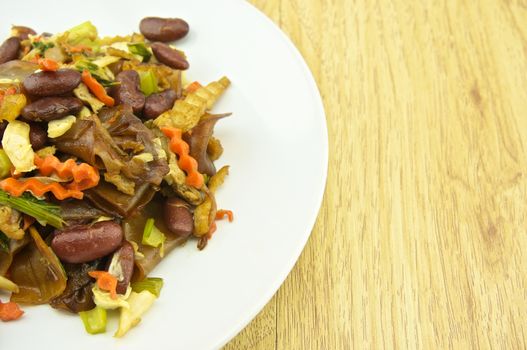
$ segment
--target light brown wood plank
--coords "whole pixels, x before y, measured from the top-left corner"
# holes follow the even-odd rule
[[[356,0],[251,1],[279,24],[304,56],[315,77],[326,107],[330,146],[328,183],[323,206],[311,237],[297,265],[268,307],[226,348],[275,349],[335,349],[364,348],[438,349],[527,349],[527,149],[527,2],[518,0],[454,1]],[[276,327],[267,335],[264,329],[274,320]]]

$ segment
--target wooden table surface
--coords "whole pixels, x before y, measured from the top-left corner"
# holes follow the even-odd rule
[[[316,79],[326,108],[330,148],[328,181],[323,205],[308,244],[290,276],[258,317],[224,349],[391,349],[527,349],[527,2],[523,0],[250,0],[290,36],[306,60]]]

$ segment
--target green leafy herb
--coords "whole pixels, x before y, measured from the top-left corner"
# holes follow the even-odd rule
[[[145,278],[145,279],[141,281],[133,282],[131,285],[132,290],[135,292],[139,293],[144,290],[146,290],[159,297],[161,289],[162,289],[163,285],[163,279],[161,278],[157,278],[154,277],[150,278]]]
[[[93,73],[98,71],[99,67],[95,64],[89,61],[85,60],[78,60],[80,61],[76,62],[75,67],[79,70],[89,70],[93,75]]]
[[[64,222],[60,215],[60,207],[55,205],[50,204],[42,200],[40,200],[25,192],[21,197],[15,197],[11,196],[4,191],[0,190],[0,204],[9,206],[35,218],[40,224],[44,225],[48,224],[56,228],[62,228]]]
[[[113,81],[103,69],[97,65],[87,60],[79,60],[75,65],[76,69],[81,72],[84,70],[88,70],[93,77],[100,83],[104,86],[107,87],[118,85],[121,83]]]
[[[45,43],[41,41],[35,41],[37,42],[32,42],[32,46],[33,48],[38,50],[42,55],[48,49],[54,47],[54,43],[53,42]]]
[[[9,252],[9,238],[2,232],[0,232],[0,251]]]
[[[147,62],[150,58],[152,55],[151,53],[145,45],[145,44],[140,42],[138,43],[129,43],[128,46],[130,53],[142,56],[143,58],[143,62]]]

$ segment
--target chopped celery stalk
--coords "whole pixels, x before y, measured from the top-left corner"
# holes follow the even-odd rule
[[[158,297],[163,286],[163,280],[162,278],[158,278],[152,277],[154,278],[146,278],[142,281],[134,282],[131,285],[133,291],[139,293],[144,290],[146,290]]]
[[[145,225],[143,233],[143,237],[142,239],[144,244],[144,242],[146,237],[149,236],[150,236],[153,226],[154,228],[154,224],[155,220],[152,218],[148,218],[145,223]]]
[[[103,308],[97,306],[93,310],[78,312],[83,322],[84,326],[86,330],[89,334],[97,334],[106,332],[107,318],[107,311]]]
[[[8,157],[6,153],[3,149],[0,149],[0,178],[2,179],[10,175],[10,170],[12,166],[12,164]]]
[[[161,246],[160,251],[160,256],[163,257],[164,253],[164,243],[166,239],[165,235],[154,225],[154,218],[150,218],[146,221],[142,239],[142,244],[157,248],[157,247]]]
[[[137,55],[139,55],[143,57],[143,62],[147,62],[149,60],[152,55],[150,51],[148,49],[144,44],[145,43],[129,43],[128,46],[130,53]]]
[[[91,46],[96,39],[98,35],[96,27],[89,21],[86,21],[72,28],[67,31],[68,35],[67,38],[68,44],[73,45],[78,45],[82,44]]]
[[[0,204],[9,206],[35,218],[40,223],[44,225],[48,224],[56,228],[62,228],[64,222],[60,215],[60,207],[35,198],[31,195],[26,193],[19,197],[15,197],[11,196],[4,191],[0,190]]]
[[[154,93],[158,92],[158,85],[157,79],[153,72],[151,70],[144,72],[139,72],[140,76],[140,90],[147,96],[148,96]]]

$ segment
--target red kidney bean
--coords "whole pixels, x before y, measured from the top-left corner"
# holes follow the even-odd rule
[[[30,123],[30,131],[29,136],[31,145],[34,150],[37,150],[43,148],[46,144],[48,140],[46,128],[41,125],[42,124],[36,123]]]
[[[169,231],[181,237],[188,237],[192,233],[193,229],[193,215],[190,210],[188,204],[184,200],[174,197],[166,200],[164,204],[163,211],[164,220],[167,227]]]
[[[132,70],[125,70],[116,75],[116,81],[121,83],[113,88],[112,94],[117,104],[126,104],[132,107],[134,113],[137,114],[141,113],[145,103],[145,98],[144,94],[140,91],[139,87],[140,81],[139,75],[136,71]]]
[[[132,277],[134,268],[134,257],[135,253],[133,247],[128,241],[124,240],[120,248],[114,252],[113,256],[109,263],[108,268],[107,268],[109,272],[115,275],[114,269],[118,269],[120,275],[122,275],[123,279],[118,281],[116,291],[120,294],[125,294],[128,286]]]
[[[189,64],[187,60],[183,56],[180,52],[172,48],[166,44],[159,42],[154,42],[151,46],[154,55],[158,61],[172,68],[180,70],[185,70],[189,68]]]
[[[111,221],[104,221],[89,225],[82,225],[70,227],[57,231],[51,242],[51,247],[60,260],[71,263],[81,263],[91,261],[105,256],[113,252],[121,245],[123,238],[123,232],[121,226],[115,222]]]
[[[145,104],[143,112],[143,116],[147,119],[153,119],[157,117],[164,112],[172,108],[177,97],[176,91],[169,89],[165,90],[165,91],[151,95],[146,98]]]
[[[18,57],[20,46],[20,39],[17,37],[10,37],[4,41],[0,47],[0,64],[2,64],[9,61],[17,59]]]
[[[22,40],[25,40],[29,38],[29,35],[36,35],[36,32],[31,28],[24,26],[12,26],[12,30],[14,33],[14,35]]]
[[[78,71],[71,69],[61,69],[55,72],[49,71],[44,71],[32,74],[25,78],[22,85],[28,94],[41,97],[46,96],[50,96],[61,95],[70,92],[80,84],[81,80],[81,75]]]
[[[24,107],[21,114],[26,119],[34,121],[49,121],[62,118],[68,115],[73,115],[77,113],[82,109],[83,105],[82,101],[75,97],[45,97],[29,104]]]
[[[189,30],[189,26],[187,22],[181,19],[177,18],[146,17],[141,20],[140,25],[140,31],[148,40],[166,42],[177,40],[186,36]]]

